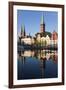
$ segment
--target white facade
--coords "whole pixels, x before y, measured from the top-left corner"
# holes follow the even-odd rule
[[[39,43],[41,41],[41,37],[39,33],[36,38]]]
[[[35,40],[34,42],[34,38],[26,37],[24,38],[23,39],[22,37],[21,42],[23,42],[26,44],[30,44],[28,45],[34,44]]]
[[[47,45],[50,45],[50,37],[47,35],[45,39],[47,43]]]
[[[46,45],[50,45],[50,41],[51,41],[49,36],[48,35],[45,37],[40,37],[40,35],[37,36],[37,41],[43,43],[41,42],[45,42],[46,40]]]

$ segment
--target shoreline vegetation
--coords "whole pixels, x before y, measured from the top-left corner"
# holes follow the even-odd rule
[[[19,51],[32,50],[58,50],[58,49],[57,45],[51,45],[47,46],[35,45],[29,45],[25,44],[27,45],[18,45],[18,53]]]

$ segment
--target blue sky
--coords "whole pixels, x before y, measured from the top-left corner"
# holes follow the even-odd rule
[[[43,13],[45,25],[45,31],[51,32],[56,31],[57,33],[58,29],[58,13],[56,12],[50,11],[52,12],[48,11],[38,11],[24,10],[18,10],[17,13],[17,28],[18,34],[20,32],[22,24],[25,26],[26,35],[27,34],[31,33],[29,34],[33,36],[38,32],[40,32],[40,27],[41,17]]]

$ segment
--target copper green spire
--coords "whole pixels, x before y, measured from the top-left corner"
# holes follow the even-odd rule
[[[25,27],[22,23],[21,30],[21,35],[24,36],[25,36]]]
[[[44,17],[42,12],[41,20],[41,24],[44,24]]]
[[[22,23],[21,29],[21,33],[24,33],[25,28],[23,24]]]

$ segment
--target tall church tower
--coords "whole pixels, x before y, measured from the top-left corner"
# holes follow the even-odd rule
[[[41,33],[45,32],[45,26],[43,14],[42,14],[40,26],[40,33]]]
[[[21,27],[21,37],[25,37],[26,35],[25,30],[25,26],[23,24]]]

